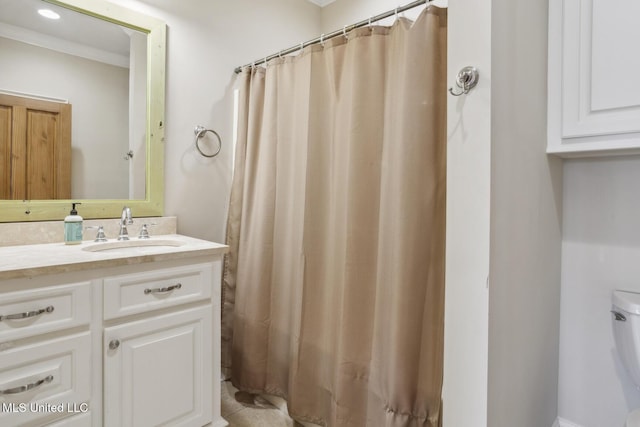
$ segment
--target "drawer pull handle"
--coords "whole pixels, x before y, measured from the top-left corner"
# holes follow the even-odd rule
[[[31,383],[26,385],[8,389],[0,390],[0,395],[7,395],[23,393],[36,388],[46,383],[52,382],[54,377],[50,375],[33,383]]]
[[[183,286],[179,283],[177,284],[172,286],[160,288],[151,289],[147,288],[144,290],[144,294],[159,294],[171,292],[175,290],[179,289]]]
[[[54,311],[54,306],[48,306],[48,307],[41,309],[33,311],[7,315],[4,316],[0,315],[0,321],[7,320],[15,320],[29,318],[38,316],[44,313],[50,313]]]

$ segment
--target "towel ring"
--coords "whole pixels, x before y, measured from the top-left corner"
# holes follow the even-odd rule
[[[207,129],[204,127],[199,125],[194,128],[195,140],[195,144],[196,148],[201,155],[205,157],[210,158],[217,156],[221,150],[222,143],[221,138],[217,132],[211,129]],[[202,151],[199,146],[199,141],[208,131],[215,135],[218,141],[218,147],[214,154],[207,154]]]

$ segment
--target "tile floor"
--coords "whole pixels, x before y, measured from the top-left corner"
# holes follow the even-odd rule
[[[230,381],[223,381],[221,389],[221,411],[222,417],[228,421],[230,427],[301,427],[301,425],[290,418],[285,414],[266,400],[259,396],[255,396],[240,392],[237,396],[238,390],[234,388]]]

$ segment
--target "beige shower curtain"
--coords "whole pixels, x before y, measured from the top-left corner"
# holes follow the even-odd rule
[[[437,426],[440,421],[443,352],[446,116],[446,9],[428,7],[414,23],[401,17],[392,27],[364,27],[320,45],[308,47],[301,55],[274,60],[266,68],[245,69],[238,77],[240,96],[239,128],[228,230],[231,252],[225,264],[223,362],[235,386],[245,391],[285,396],[292,417],[329,426]]]

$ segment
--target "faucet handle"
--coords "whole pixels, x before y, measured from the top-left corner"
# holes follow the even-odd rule
[[[104,229],[102,225],[98,226],[88,226],[84,228],[89,229],[97,229],[97,234],[95,239],[94,242],[106,242],[107,240],[106,235],[105,237]]]
[[[107,239],[104,232],[104,227],[102,226],[98,226],[98,229],[95,241],[98,242],[106,242],[107,240]]]
[[[117,239],[118,241],[129,240],[129,237],[127,228],[127,224],[123,223],[120,219],[117,222],[119,226],[119,231]]]
[[[153,223],[149,223],[151,224],[143,224],[138,237],[140,239],[149,239],[150,237],[148,229],[149,226],[153,226],[157,224]]]

